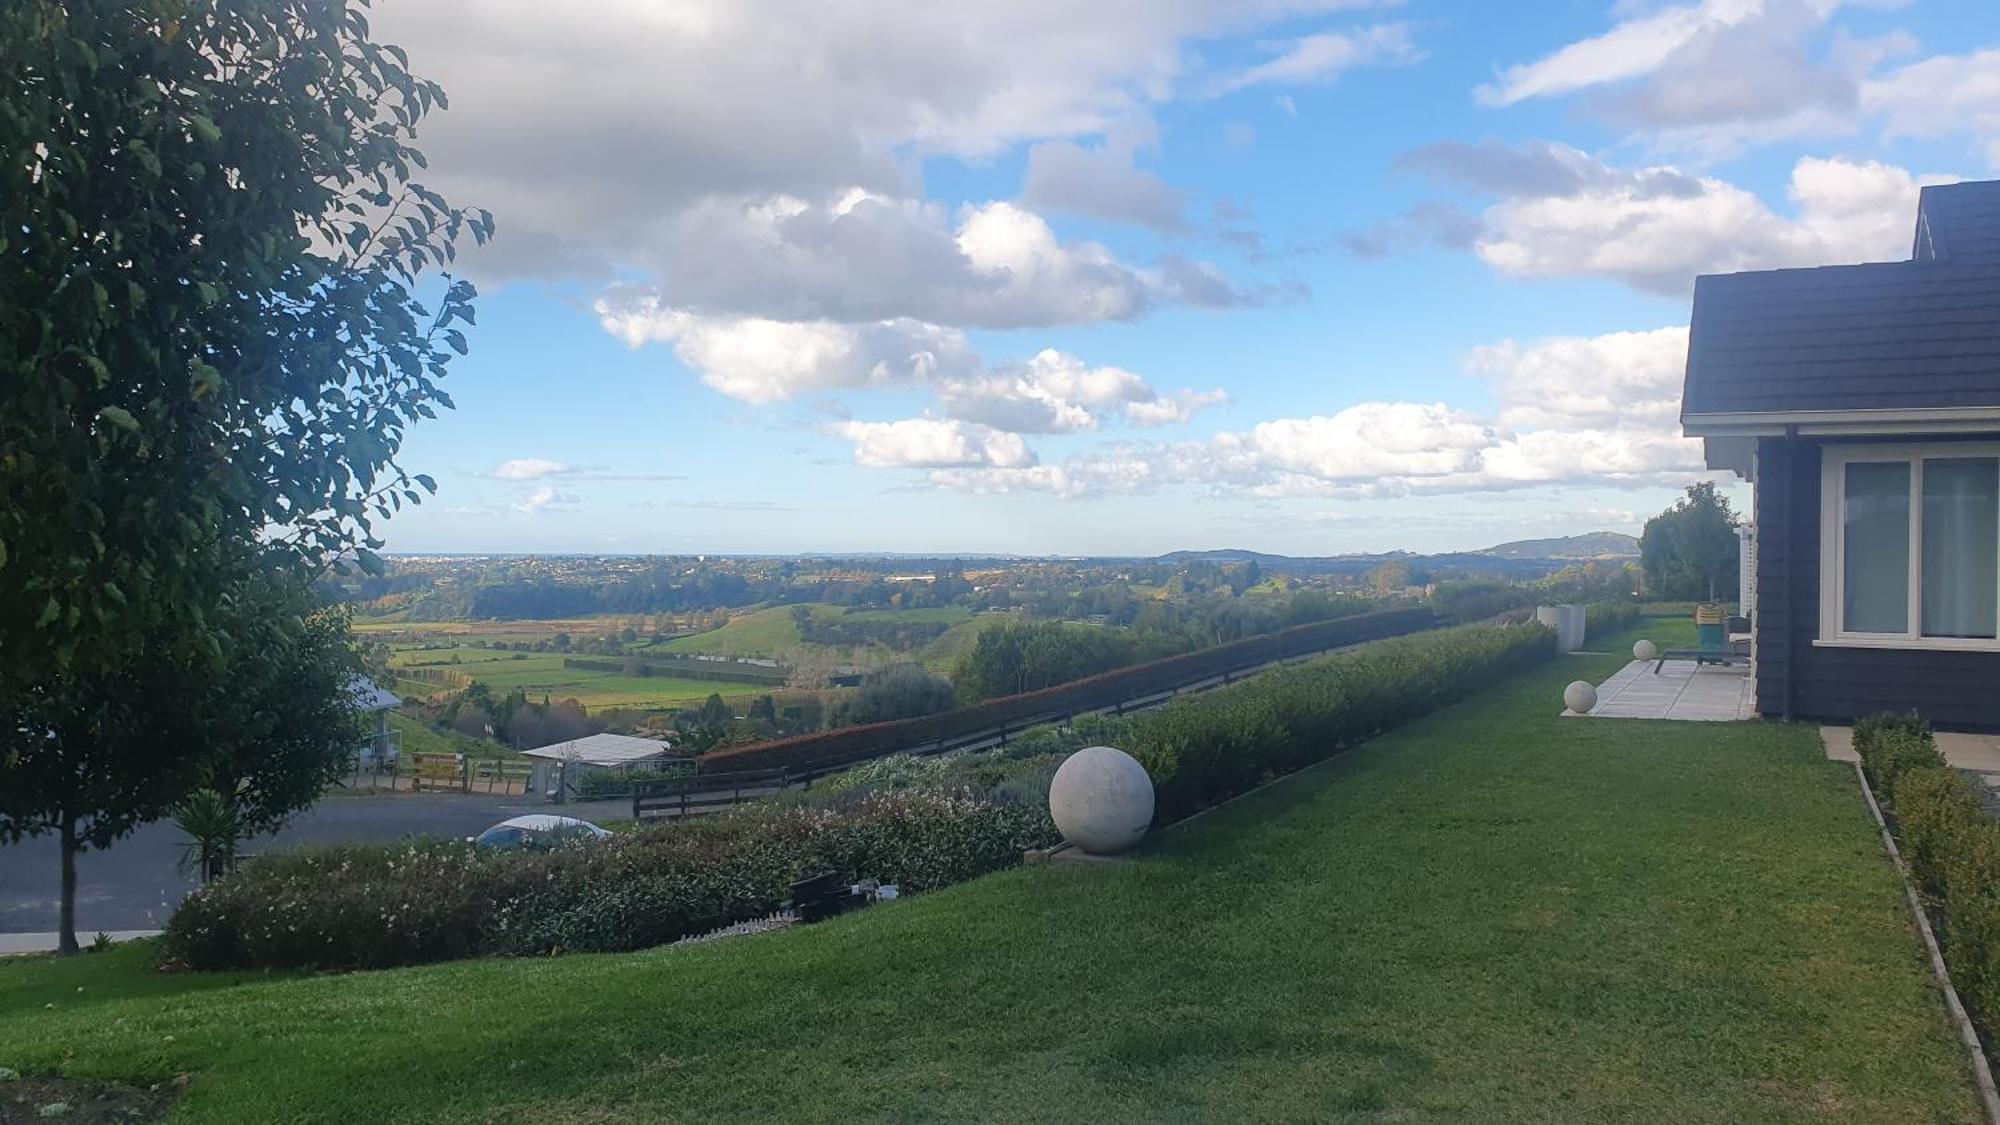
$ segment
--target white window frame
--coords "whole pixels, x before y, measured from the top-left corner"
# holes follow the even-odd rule
[[[2000,457],[2000,442],[1933,442],[1917,444],[1854,444],[1823,447],[1821,485],[1820,624],[1816,646],[1971,651],[2000,651],[2000,638],[1927,637],[1921,635],[1923,511],[1923,463],[1926,459]],[[1846,465],[1858,462],[1897,462],[1910,464],[1910,503],[1908,632],[1900,634],[1846,632],[1841,626],[1844,600],[1844,512]]]

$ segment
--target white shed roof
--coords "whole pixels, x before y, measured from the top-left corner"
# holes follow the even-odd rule
[[[657,740],[607,733],[599,733],[578,739],[555,743],[523,751],[525,755],[547,759],[577,761],[588,765],[609,766],[670,756],[671,744]]]
[[[349,681],[348,687],[357,709],[367,713],[389,709],[399,706],[402,701],[395,695],[366,676],[358,675]]]

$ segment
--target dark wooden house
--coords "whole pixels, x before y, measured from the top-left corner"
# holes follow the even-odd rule
[[[1939,726],[2000,730],[2000,181],[1925,187],[1919,203],[1913,253],[1908,261],[1705,276],[1696,280],[1682,417],[1685,433],[1703,438],[1709,467],[1734,471],[1755,485],[1752,555],[1753,676],[1760,715],[1843,721],[1884,709],[1917,709]]]

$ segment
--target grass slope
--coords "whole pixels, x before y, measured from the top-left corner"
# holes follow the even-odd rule
[[[546,695],[553,700],[574,698],[590,709],[611,706],[660,707],[701,701],[716,691],[728,698],[749,698],[765,690],[748,684],[664,676],[625,676],[608,672],[563,667],[563,654],[520,653],[471,647],[403,650],[392,655],[392,667],[428,666],[468,675],[489,685],[497,695],[519,688],[535,701]],[[439,685],[399,680],[436,691]],[[449,663],[455,654],[460,662]]]
[[[142,946],[75,960],[0,962],[0,1064],[35,1073],[152,1081],[193,1074],[179,1114],[184,1121],[885,1119],[1082,1120],[1976,1121],[1978,1111],[1895,882],[1846,768],[1825,762],[1811,727],[1557,719],[1560,685],[1616,669],[1618,657],[1570,657],[1158,836],[1134,865],[1026,868],[787,934],[636,954],[468,963],[341,977],[158,976]]]

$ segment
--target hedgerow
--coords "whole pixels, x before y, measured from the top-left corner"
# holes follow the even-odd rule
[[[1130,751],[1145,766],[1155,785],[1157,821],[1167,822],[1248,789],[1270,777],[1302,767],[1407,720],[1427,713],[1555,654],[1552,632],[1538,625],[1460,627],[1436,633],[1380,641],[1305,664],[1268,671],[1242,683],[1178,701],[1133,720]]]
[[[1622,630],[1637,624],[1640,617],[1640,606],[1628,600],[1588,603],[1585,608],[1585,634],[1587,642],[1599,639],[1604,635]]]
[[[605,840],[537,852],[474,850],[469,844],[444,842],[310,847],[262,858],[186,898],[166,925],[167,956],[194,969],[254,968],[371,969],[483,955],[638,949],[769,913],[784,900],[790,882],[828,868],[850,881],[871,877],[921,892],[1019,863],[1023,850],[1053,843],[1057,835],[1045,807],[965,791],[911,790],[870,794],[836,808],[754,804],[704,819],[650,826]]]
[[[1984,797],[1976,783],[1944,763],[1927,722],[1913,713],[1869,716],[1854,725],[1854,741],[1870,784],[1889,809],[1912,877],[1939,920],[1944,956],[1951,980],[1989,1042],[2000,1032],[2000,828],[1986,815]]]

